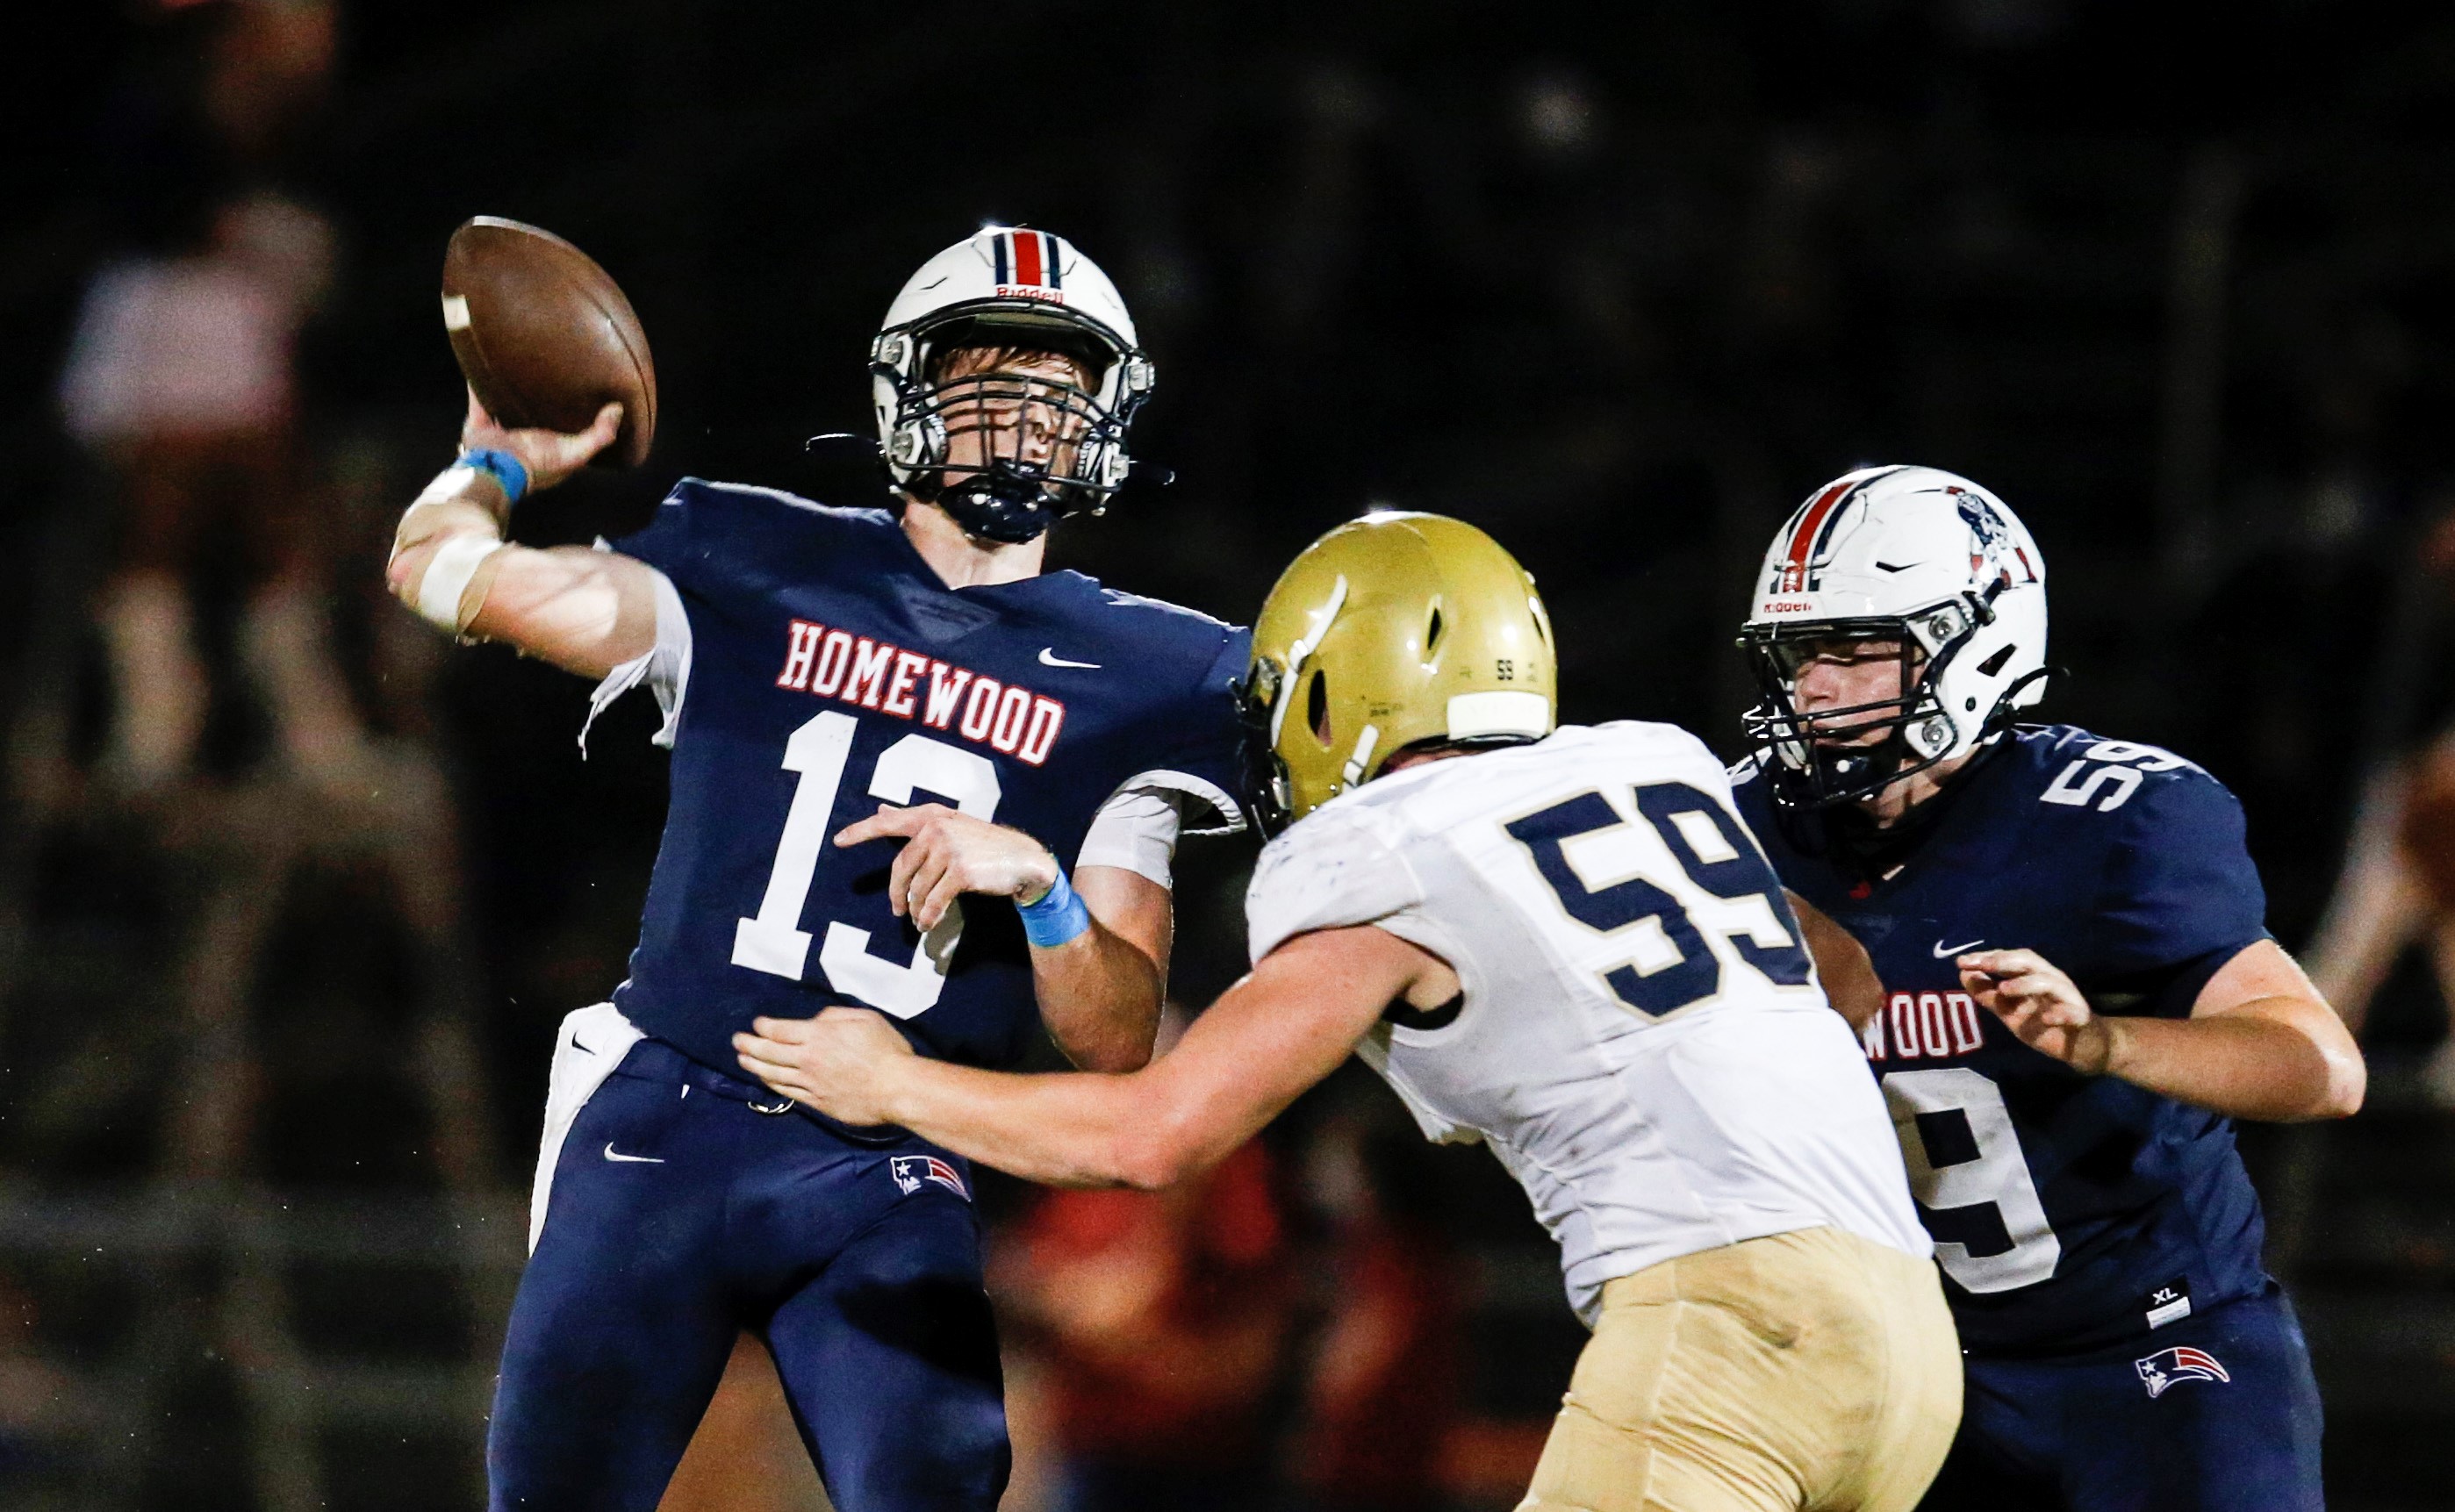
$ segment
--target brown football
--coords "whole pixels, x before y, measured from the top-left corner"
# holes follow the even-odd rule
[[[645,459],[654,436],[658,403],[655,372],[645,334],[626,296],[604,270],[573,244],[535,226],[481,215],[458,227],[448,244],[441,279],[445,324],[458,365],[485,409],[507,428],[539,427],[566,433],[583,430],[609,399],[625,407],[621,432],[602,456],[634,467]]]

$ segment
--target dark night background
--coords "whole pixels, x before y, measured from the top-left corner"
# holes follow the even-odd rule
[[[2174,7],[2085,0],[1820,0],[1777,4],[754,5],[736,0],[340,5],[329,78],[282,145],[240,161],[187,149],[174,114],[217,7],[56,6],[38,44],[20,32],[0,171],[0,551],[19,571],[0,608],[10,758],[0,882],[0,1296],[26,1322],[0,1349],[0,1502],[48,1506],[429,1505],[468,1496],[509,1214],[521,1206],[552,1025],[619,980],[663,813],[662,766],[640,698],[574,750],[586,685],[494,647],[444,655],[380,592],[396,512],[451,454],[461,398],[435,304],[443,240],[471,213],[538,222],[586,247],[627,289],[655,344],[664,408],[655,455],[637,474],[592,474],[521,510],[523,540],[618,534],[683,474],[767,484],[842,503],[883,496],[863,464],[801,452],[810,433],[869,429],[865,345],[909,270],[986,220],[1059,230],[1116,277],[1161,374],[1134,447],[1177,477],[1059,533],[1055,561],[1241,621],[1299,546],[1372,504],[1441,511],[1488,528],[1535,574],[1559,631],[1565,717],[1676,720],[1734,756],[1749,686],[1731,641],[1763,542],[1811,487],[1865,462],[1917,461],[1974,476],[2023,515],[2049,559],[2058,681],[2044,715],[2180,750],[2242,796],[2280,939],[2299,949],[2327,903],[2364,777],[2433,734],[2445,713],[2442,593],[2427,547],[2455,482],[2455,14],[2310,0]],[[242,851],[85,782],[108,700],[88,606],[112,550],[109,475],[63,432],[54,393],[91,272],[178,234],[184,204],[265,184],[320,211],[337,233],[333,289],[302,333],[297,442],[339,641],[367,726],[436,773],[452,917],[419,937],[384,868],[315,852],[268,884]],[[2441,1024],[2425,971],[2407,963],[2372,1015],[2373,1105],[2344,1127],[2244,1135],[2328,1389],[2335,1504],[2378,1509],[2445,1505],[2455,1319],[2455,1127],[2417,1085]],[[1491,1421],[1539,1421],[1577,1342],[1521,1204],[1485,1157],[1423,1156],[1472,1287],[1470,1404]],[[1241,848],[1220,842],[1189,857],[1176,995],[1203,1002],[1241,965]],[[202,918],[251,885],[269,889],[216,1070],[185,1045]],[[262,717],[219,693],[195,791],[217,825],[268,790]],[[449,999],[476,1058],[457,1077],[480,1154],[440,1157],[428,1003]],[[182,1163],[194,1075],[237,1077],[252,1090],[233,1155]],[[299,1428],[279,1394],[330,1361],[353,1406]],[[477,1259],[433,1235],[493,1222]],[[268,1305],[285,1344],[249,1356]]]

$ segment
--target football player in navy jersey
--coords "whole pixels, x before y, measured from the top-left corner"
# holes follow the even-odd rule
[[[1880,467],[1851,473],[1813,494],[1775,537],[1742,636],[1764,694],[1749,723],[1758,751],[1735,774],[1739,803],[1785,883],[1858,937],[1888,991],[1859,1032],[1895,1118],[1921,1216],[1933,1236],[1966,1357],[1966,1413],[1952,1457],[1923,1504],[1937,1508],[2194,1508],[2289,1512],[2321,1507],[2319,1395],[2292,1307],[2262,1265],[2262,1211],[2235,1146],[2231,1120],[2343,1118],[2363,1099],[2364,1066],[2342,1022],[2263,927],[2264,898],[2236,799],[2201,767],[2158,748],[2010,718],[2042,693],[2046,624],[2043,560],[2020,521],[1981,487],[1930,468]]]
[[[888,1015],[921,1054],[976,1066],[1013,1065],[1042,1025],[1078,1065],[1127,1072],[1150,1057],[1171,940],[1169,858],[1182,830],[1240,828],[1237,682],[1249,654],[1244,631],[1041,565],[1053,520],[1103,508],[1127,477],[1126,429],[1155,376],[1110,280],[1058,236],[990,227],[929,260],[897,296],[872,351],[873,394],[896,510],[832,508],[763,489],[683,480],[640,532],[598,551],[507,546],[502,525],[522,494],[559,482],[616,434],[616,406],[582,434],[504,430],[472,400],[461,456],[406,514],[388,574],[395,592],[453,634],[503,641],[600,681],[594,707],[644,683],[661,702],[672,760],[669,815],[628,977],[606,1003],[572,1014],[558,1038],[531,1216],[531,1254],[510,1321],[487,1453],[494,1506],[594,1511],[655,1507],[743,1328],[763,1338],[833,1502],[845,1512],[994,1507],[1009,1464],[998,1365],[964,1161],[901,1130],[851,1129],[803,1111],[740,1075],[731,1039],[759,1018],[793,1019],[853,1003]]]

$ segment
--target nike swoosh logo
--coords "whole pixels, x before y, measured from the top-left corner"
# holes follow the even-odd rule
[[[570,1047],[586,1054],[595,1055],[595,1051],[578,1040],[575,1032],[570,1040]]]
[[[1958,945],[1947,945],[1939,941],[1932,948],[1934,958],[1938,959],[1948,958],[1974,949],[1985,942],[1981,937]]]
[[[1071,660],[1055,656],[1053,647],[1044,647],[1039,654],[1038,659],[1042,664],[1054,668],[1066,668],[1087,670],[1101,670],[1101,664]]]
[[[604,1159],[610,1161],[621,1163],[667,1163],[663,1158],[655,1158],[622,1154],[616,1151],[610,1139],[603,1152]]]

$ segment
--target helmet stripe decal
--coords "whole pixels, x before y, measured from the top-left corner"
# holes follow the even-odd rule
[[[1844,478],[1830,484],[1804,506],[1793,534],[1779,581],[1770,587],[1774,592],[1798,592],[1804,588],[1808,567],[1822,529],[1836,512],[1836,506],[1855,491],[1857,479]]]
[[[1047,286],[1053,289],[1062,289],[1062,258],[1064,251],[1064,244],[1061,239],[1049,233],[1042,232],[1046,245],[1046,259]]]
[[[1806,555],[1810,563],[1829,546],[1847,512],[1847,507],[1867,480],[1863,480],[1860,484],[1853,487],[1835,502],[1822,526],[1816,533]]]
[[[1012,238],[1010,233],[1002,232],[992,237],[994,267],[994,283],[1001,285],[1009,284],[1009,259],[1008,247]]]
[[[1016,284],[1041,286],[1043,262],[1041,238],[1038,232],[1014,235],[1016,257]]]

